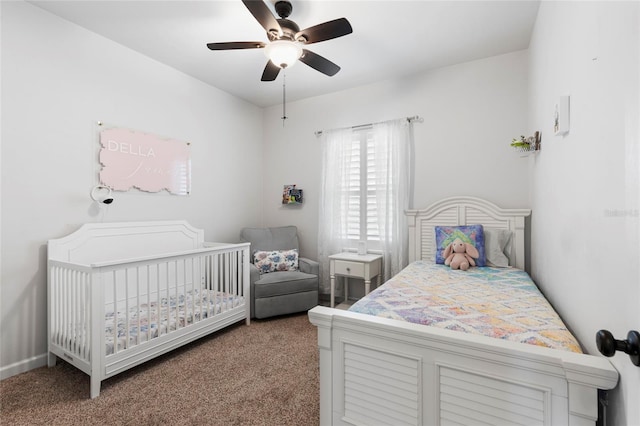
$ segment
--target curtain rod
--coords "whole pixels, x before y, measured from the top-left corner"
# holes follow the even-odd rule
[[[393,120],[385,120],[387,121],[383,121],[372,123],[366,124],[347,127],[337,128],[338,129],[333,129],[331,130],[353,129],[372,126],[375,124],[379,124],[391,121],[395,121]],[[405,118],[409,123],[416,122],[421,123],[425,120],[423,118],[417,115],[413,116],[407,117]],[[323,130],[319,130],[314,132],[315,136],[320,136],[323,134]]]

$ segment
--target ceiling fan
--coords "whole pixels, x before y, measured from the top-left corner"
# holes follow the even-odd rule
[[[207,47],[212,50],[257,49],[264,49],[269,59],[262,75],[261,81],[274,81],[281,70],[291,65],[299,60],[314,69],[329,76],[335,75],[340,69],[338,65],[319,55],[302,47],[306,45],[336,38],[352,33],[352,27],[346,18],[340,18],[300,30],[298,24],[286,18],[292,13],[292,6],[289,1],[281,0],[276,1],[274,5],[276,12],[280,18],[276,19],[263,0],[241,0],[249,11],[266,31],[269,43],[259,41],[208,43]]]

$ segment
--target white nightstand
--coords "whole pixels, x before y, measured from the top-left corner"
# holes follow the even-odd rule
[[[382,268],[382,255],[369,254],[361,255],[354,253],[346,253],[346,252],[329,256],[330,264],[331,300],[331,307],[333,308],[335,304],[334,300],[335,292],[335,276],[341,276],[345,277],[344,288],[345,286],[345,301],[348,301],[348,277],[364,279],[365,289],[365,295],[369,293],[370,289],[371,279],[377,277],[377,281],[376,285],[380,286],[380,275]]]

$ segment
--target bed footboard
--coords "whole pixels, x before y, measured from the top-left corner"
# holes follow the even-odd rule
[[[318,328],[318,342],[320,354],[320,425],[380,424],[401,425],[476,424],[480,421],[490,424],[554,425],[593,425],[597,419],[597,389],[613,389],[617,385],[618,374],[608,360],[599,357],[511,342],[318,306],[309,312],[310,321]]]

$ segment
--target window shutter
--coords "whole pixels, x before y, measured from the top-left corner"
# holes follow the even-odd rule
[[[349,167],[349,172],[343,184],[343,189],[348,195],[348,205],[343,215],[346,219],[346,238],[353,241],[366,240],[372,248],[381,238],[378,218],[379,210],[377,203],[378,193],[386,190],[385,185],[378,185],[379,182],[385,182],[388,171],[386,163],[383,158],[382,164],[378,164],[376,156],[372,130],[368,128],[354,130],[352,143],[345,153]]]

